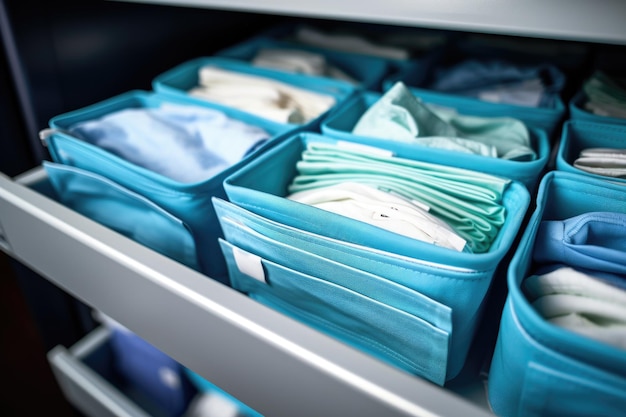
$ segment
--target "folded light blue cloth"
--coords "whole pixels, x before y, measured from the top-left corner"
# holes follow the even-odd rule
[[[533,257],[537,262],[546,263],[561,263],[590,270],[615,274],[626,275],[626,213],[610,212],[590,212],[563,220],[546,220],[540,224],[537,234]]]
[[[425,104],[418,98],[401,82],[398,82],[376,102],[366,110],[354,126],[352,133],[363,136],[374,137],[417,144],[425,146],[498,158],[521,161],[535,160],[537,156],[531,145],[529,131],[522,121],[508,117],[483,117],[460,115],[453,109]]]
[[[166,103],[154,108],[130,108],[111,113],[97,119],[78,123],[70,127],[69,132],[83,140],[108,151],[130,162],[180,182],[191,183],[208,179],[232,165],[269,138],[269,134],[261,128],[230,118],[220,111],[207,108]]]
[[[532,66],[515,65],[501,60],[485,60],[469,59],[452,66],[436,69],[433,75],[433,80],[426,88],[438,91],[480,98],[489,101],[536,107],[548,107],[553,106],[565,83],[565,75],[556,67],[548,64]]]

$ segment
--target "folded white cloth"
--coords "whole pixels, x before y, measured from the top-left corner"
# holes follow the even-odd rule
[[[581,151],[578,158],[573,163],[574,167],[590,173],[615,178],[626,178],[626,148],[588,148]]]
[[[339,68],[331,64],[324,55],[317,53],[300,49],[290,48],[262,48],[256,54],[252,60],[252,64],[257,66],[278,69],[291,72],[315,76],[327,77],[336,79],[356,85],[359,82]]]
[[[245,111],[272,120],[282,123],[304,124],[318,117],[335,105],[336,101],[332,96],[305,89],[266,77],[241,73],[227,70],[210,65],[201,68],[199,72],[199,85],[189,90],[189,94],[201,98]]]
[[[428,212],[428,208],[421,203],[409,200],[364,184],[349,182],[345,182],[336,185],[298,192],[291,194],[287,198],[354,219],[412,238],[459,251],[464,249],[466,241],[458,235],[454,231],[446,222]]]
[[[525,279],[523,285],[524,291],[538,313],[548,321],[554,324],[586,336],[621,348],[626,349],[626,291],[620,289],[593,277],[569,267],[561,267],[551,272],[540,275],[533,275]]]

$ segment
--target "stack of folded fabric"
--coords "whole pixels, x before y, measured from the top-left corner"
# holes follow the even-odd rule
[[[564,75],[554,65],[518,65],[497,59],[487,60],[468,59],[452,66],[435,69],[431,82],[427,84],[425,88],[441,92],[478,98],[482,100],[531,107],[552,107],[564,86]]]
[[[335,99],[331,96],[304,89],[279,81],[255,75],[239,73],[208,65],[201,68],[199,72],[199,85],[189,90],[189,94],[255,114],[281,123],[305,124],[320,116],[336,104]]]
[[[583,90],[586,95],[587,99],[584,108],[596,115],[619,118],[626,118],[626,78],[609,75],[602,71],[597,71],[583,84]]]
[[[341,80],[258,66],[242,59],[239,54],[233,52],[231,56],[222,56],[200,57],[181,64],[157,76],[153,81],[153,88],[157,92],[199,103],[212,103],[226,108],[239,110],[293,128],[302,128],[315,129],[321,119],[354,93],[355,85]]]
[[[533,306],[549,322],[626,350],[626,258],[624,254],[626,250],[626,214],[617,212],[589,212],[562,220],[545,220],[540,225],[537,234],[533,258],[538,265],[538,271],[546,271],[526,278],[523,287]]]
[[[556,166],[558,170],[574,172],[618,183],[626,183],[626,145],[624,140],[626,136],[626,125],[578,119],[565,122],[556,159]]]

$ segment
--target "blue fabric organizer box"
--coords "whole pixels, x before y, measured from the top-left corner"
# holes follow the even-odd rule
[[[226,179],[224,185],[229,200],[215,198],[214,204],[225,237],[221,242],[233,287],[266,304],[401,368],[441,385],[456,376],[463,366],[482,311],[484,299],[499,263],[512,246],[529,203],[529,193],[521,183],[472,171],[397,157],[384,148],[373,148],[312,133],[297,133],[243,166]],[[311,201],[326,198],[331,203],[349,201],[346,211],[333,212],[327,204],[317,205]],[[368,199],[383,190],[389,194],[383,202]],[[370,224],[349,214],[371,213]],[[411,211],[423,210],[423,217],[410,217]],[[410,235],[414,228],[421,229],[415,236]]]
[[[155,250],[223,282],[228,283],[226,268],[217,240],[221,233],[211,202],[213,196],[224,197],[223,179],[241,164],[274,145],[290,127],[216,104],[206,103],[199,105],[187,99],[138,90],[128,92],[92,105],[52,118],[46,142],[53,161],[43,164],[60,200],[77,211]]]
[[[624,260],[626,220],[626,187],[590,176],[556,170],[546,175],[541,182],[536,207],[508,269],[508,292],[488,379],[489,400],[495,414],[505,416],[622,416],[626,408],[626,311],[626,264]]]

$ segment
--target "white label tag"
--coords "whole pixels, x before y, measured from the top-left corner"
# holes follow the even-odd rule
[[[266,283],[265,274],[260,257],[245,251],[237,247],[233,247],[233,253],[236,264],[240,272],[260,281]]]

